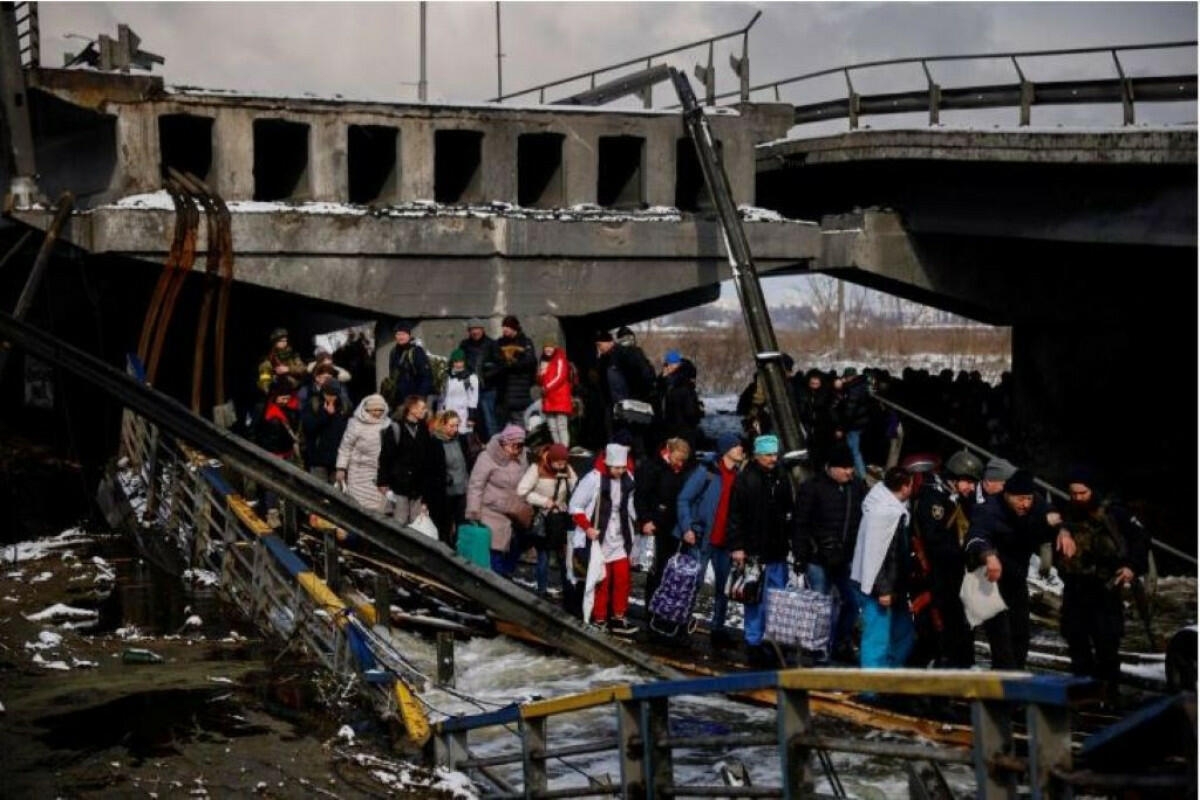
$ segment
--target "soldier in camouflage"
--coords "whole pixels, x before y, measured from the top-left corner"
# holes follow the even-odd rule
[[[1138,519],[1116,501],[1101,498],[1094,474],[1088,468],[1075,468],[1068,477],[1069,502],[1063,513],[1064,524],[1073,532],[1077,550],[1072,558],[1058,558],[1057,566],[1064,583],[1060,622],[1062,635],[1067,640],[1073,674],[1105,680],[1113,690],[1120,673],[1118,651],[1124,627],[1124,611],[1120,588],[1129,585],[1147,570],[1149,536]]]

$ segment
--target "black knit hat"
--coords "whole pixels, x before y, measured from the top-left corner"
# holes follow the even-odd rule
[[[593,341],[597,343],[609,342],[613,342],[614,338],[611,333],[606,330],[598,330],[593,337]]]
[[[848,468],[854,466],[854,460],[852,451],[848,444],[844,442],[836,442],[830,450],[827,460],[827,465],[831,467],[837,467]]]
[[[279,327],[273,330],[270,334],[269,339],[272,344],[276,343],[281,339],[288,338],[289,334],[286,328]]]
[[[1022,469],[1015,472],[1012,476],[1008,478],[1004,485],[1004,493],[1012,495],[1034,495],[1035,489],[1034,476],[1027,470]]]
[[[397,320],[394,324],[392,329],[394,333],[402,332],[411,334],[413,325],[410,321],[404,320]]]
[[[521,325],[517,317],[512,315],[508,315],[503,318],[502,323],[502,327],[509,328],[513,330],[520,331],[521,329]]]

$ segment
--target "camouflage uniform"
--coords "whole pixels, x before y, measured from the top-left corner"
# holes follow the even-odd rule
[[[1126,566],[1137,575],[1145,571],[1145,532],[1140,523],[1123,508],[1104,503],[1085,506],[1070,503],[1064,513],[1064,524],[1074,537],[1076,552],[1072,559],[1057,558],[1057,565],[1064,584],[1062,607],[1060,617],[1061,634],[1067,640],[1073,674],[1115,682],[1120,674],[1118,650],[1124,626],[1124,611],[1120,587],[1113,582],[1118,569]]]

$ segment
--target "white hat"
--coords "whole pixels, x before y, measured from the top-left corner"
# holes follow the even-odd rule
[[[610,467],[617,466],[626,466],[628,457],[629,447],[619,444],[611,443],[607,445],[605,452],[605,464]]]

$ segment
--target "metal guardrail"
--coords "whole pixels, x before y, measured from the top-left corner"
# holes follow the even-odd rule
[[[751,93],[771,91],[775,102],[781,102],[780,88],[832,75],[843,75],[848,90],[844,98],[794,106],[796,125],[846,116],[852,129],[857,129],[862,115],[928,111],[931,125],[939,122],[941,110],[976,109],[1017,106],[1020,110],[1019,124],[1029,125],[1032,105],[1121,102],[1123,110],[1123,124],[1129,125],[1135,122],[1134,103],[1197,100],[1196,74],[1132,78],[1126,76],[1119,54],[1137,51],[1195,48],[1198,42],[1191,40],[1096,47],[961,54],[876,60],[818,70],[753,86],[746,91],[730,91],[715,95],[715,101],[736,97],[744,101]],[[1083,80],[1034,83],[1027,78],[1018,59],[1027,58],[1072,56],[1088,54],[1111,54],[1115,73],[1113,77]],[[936,63],[1006,59],[1011,62],[1017,78],[1014,84],[946,88],[935,82],[929,67]],[[919,64],[925,74],[926,86],[923,90],[887,94],[861,95],[854,88],[853,73],[868,69]]]
[[[576,74],[571,76],[491,98],[487,102],[500,102],[537,93],[539,105],[546,102],[545,91],[550,89],[587,78],[590,82],[589,90],[596,90],[596,77],[640,64],[646,71],[652,69],[654,59],[698,48],[707,45],[708,49],[707,67],[696,66],[697,77],[706,85],[706,102],[711,106],[717,97],[715,91],[714,45],[718,42],[738,37],[742,37],[742,55],[740,59],[730,56],[731,66],[740,79],[744,100],[749,98],[749,56],[748,52],[749,32],[761,15],[759,10],[744,27],[731,31],[634,58],[614,64]],[[652,97],[648,89],[642,94],[645,108],[652,108]]]
[[[1065,794],[1072,771],[1071,709],[1094,695],[1096,684],[1086,679],[1015,672],[912,670],[795,669],[610,687],[580,694],[510,706],[484,714],[452,718],[435,724],[426,755],[436,764],[462,770],[521,764],[523,791],[494,793],[488,797],[561,798],[607,794],[628,797],[716,796],[797,798],[811,795],[815,778],[810,757],[831,751],[926,762],[973,765],[979,797],[1011,796],[1019,784],[1027,785],[1035,798]],[[809,694],[823,691],[852,691],[964,699],[970,702],[974,744],[969,748],[868,741],[848,736],[824,736],[813,728]],[[733,736],[673,736],[670,732],[670,699],[686,695],[726,694],[774,689],[777,711],[772,731]],[[710,749],[725,753],[732,747],[776,747],[780,761],[780,785],[747,787],[680,785],[674,779],[673,751],[682,748]],[[547,761],[614,750],[620,765],[620,783],[604,787],[548,788]],[[551,747],[547,723],[551,718],[608,706],[616,713],[616,736],[567,747]],[[468,757],[468,734],[495,727],[506,727],[519,738],[520,747],[494,757]],[[1017,755],[1012,727],[1014,704],[1025,704],[1028,755]]]
[[[380,633],[372,631],[273,531],[223,477],[220,465],[178,441],[138,414],[128,411],[123,413],[120,437],[123,469],[116,475],[133,513],[130,520],[143,536],[162,537],[174,545],[193,567],[204,567],[220,577],[216,588],[258,628],[292,646],[298,643],[330,671],[347,690],[356,689],[370,697],[383,716],[400,719],[413,742],[423,744],[429,736],[429,722],[413,691],[427,681]]]

